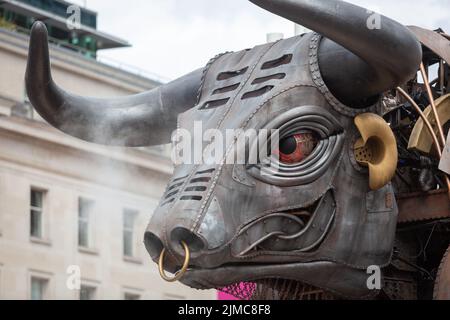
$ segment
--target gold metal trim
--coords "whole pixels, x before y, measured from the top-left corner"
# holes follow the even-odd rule
[[[396,139],[392,130],[383,118],[373,113],[365,113],[355,117],[355,124],[361,134],[361,138],[356,142],[354,147],[355,157],[360,164],[368,167],[370,176],[369,185],[372,190],[379,190],[391,181],[395,174],[397,168],[398,158],[398,153]]]
[[[159,258],[159,264],[158,262],[160,277],[161,275],[162,279],[168,282],[175,282],[181,279],[185,274],[188,268],[190,260],[190,252],[189,248],[185,242],[181,240],[181,244],[183,245],[185,253],[185,259],[182,268],[178,271],[175,274],[172,278],[166,275],[163,265],[164,265],[164,258],[166,251],[165,247],[164,249],[163,249]]]

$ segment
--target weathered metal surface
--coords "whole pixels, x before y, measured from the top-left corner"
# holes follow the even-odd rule
[[[409,28],[418,38],[420,42],[441,57],[450,65],[450,41],[437,32],[425,29],[420,27],[414,26],[409,26]]]
[[[434,300],[450,300],[450,246],[445,253],[442,260],[441,264],[440,264],[436,278],[434,289]]]
[[[399,209],[399,223],[419,222],[422,221],[450,218],[450,203],[447,190],[440,190],[436,191],[433,191],[429,193],[417,193],[405,195],[401,195],[397,198]]]
[[[375,191],[370,190],[368,173],[352,162],[354,140],[360,135],[347,107],[336,101],[324,83],[318,68],[317,49],[321,44],[319,36],[309,34],[222,56],[210,65],[205,77],[200,100],[195,108],[179,116],[179,128],[193,133],[195,122],[202,122],[203,130],[218,129],[224,135],[227,129],[244,130],[250,128],[279,129],[280,139],[299,130],[311,130],[321,139],[310,157],[299,163],[279,164],[278,170],[257,165],[250,166],[227,164],[184,164],[177,166],[164,200],[156,210],[147,230],[148,237],[146,244],[154,259],[158,258],[158,246],[169,248],[178,259],[183,254],[176,242],[183,240],[192,246],[199,242],[203,244],[192,256],[191,268],[181,280],[185,284],[197,288],[223,287],[237,282],[282,277],[310,284],[315,287],[353,298],[367,297],[377,293],[367,289],[365,268],[371,265],[387,265],[390,260],[397,220],[397,208],[391,184],[387,184]],[[167,256],[166,269],[177,270],[180,262]],[[238,147],[234,141],[227,141],[224,150],[234,153]],[[193,193],[192,186],[203,187],[201,191]],[[240,178],[236,179],[236,166],[240,166]],[[173,231],[180,228],[186,231],[182,234]],[[353,109],[354,115],[366,110]],[[275,74],[284,74],[279,78],[269,77]],[[384,157],[374,157],[382,164]],[[241,182],[254,179],[254,184]],[[249,145],[254,145],[258,141],[252,139]],[[233,88],[225,91],[221,88]]]

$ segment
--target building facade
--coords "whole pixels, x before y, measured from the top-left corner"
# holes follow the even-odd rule
[[[166,147],[143,149],[110,148],[87,143],[63,134],[45,123],[33,110],[27,100],[24,83],[28,43],[28,35],[10,28],[0,30],[0,299],[214,299],[216,295],[214,291],[194,291],[180,284],[169,284],[160,279],[156,266],[150,259],[143,245],[143,233],[172,173],[172,167]],[[83,95],[103,97],[131,94],[155,87],[159,82],[100,63],[92,57],[54,43],[51,47],[52,67],[55,81],[69,91]]]

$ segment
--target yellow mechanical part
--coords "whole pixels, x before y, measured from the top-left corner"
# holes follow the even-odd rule
[[[357,116],[354,120],[356,125],[362,137],[355,143],[354,148],[355,158],[360,165],[367,166],[369,170],[369,185],[372,190],[376,190],[380,189],[390,182],[394,176],[396,171],[398,160],[398,155],[396,139],[390,127],[383,118],[375,114],[370,113],[366,113]]]
[[[419,119],[416,123],[409,140],[408,149],[417,151],[422,152],[426,154],[432,153],[433,149],[433,140],[429,132],[422,119]],[[438,98],[435,103],[438,115],[440,119],[442,126],[450,120],[450,94]],[[424,112],[425,117],[428,119],[434,130],[437,135],[438,133],[438,129],[436,125],[436,120],[434,116],[430,105]]]
[[[172,278],[166,275],[165,271],[164,270],[164,259],[166,251],[166,249],[163,249],[160,255],[159,260],[158,267],[159,265],[159,272],[162,279],[168,282],[175,282],[181,279],[186,273],[188,269],[190,260],[190,251],[188,246],[183,240],[181,243],[184,248],[185,253],[185,257],[184,262],[182,267]]]

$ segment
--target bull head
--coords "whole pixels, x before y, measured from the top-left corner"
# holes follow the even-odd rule
[[[275,172],[259,165],[203,164],[184,164],[176,166],[174,174],[145,234],[145,245],[154,261],[163,260],[165,270],[176,273],[186,260],[181,281],[189,286],[202,289],[223,287],[234,283],[273,278],[295,280],[350,297],[362,297],[368,294],[366,269],[373,264],[382,267],[390,262],[396,225],[397,209],[390,181],[396,166],[396,143],[388,125],[377,114],[380,94],[407,81],[414,76],[422,56],[420,43],[405,26],[382,16],[380,29],[368,29],[369,11],[342,1],[330,0],[250,0],[261,7],[317,32],[259,46],[252,49],[218,56],[205,69],[196,71],[161,87],[139,95],[109,100],[78,97],[65,92],[54,83],[51,76],[45,26],[38,22],[33,26],[26,82],[30,100],[36,109],[49,123],[70,135],[89,141],[111,145],[144,146],[169,142],[171,133],[178,126],[192,133],[194,121],[200,121],[205,129],[278,129],[280,134],[279,170]],[[232,141],[224,150],[234,150]]]

